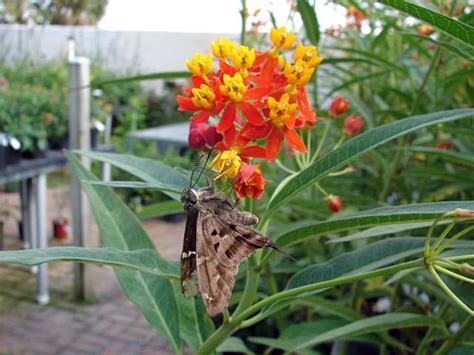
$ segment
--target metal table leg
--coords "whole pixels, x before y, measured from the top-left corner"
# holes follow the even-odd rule
[[[46,213],[47,209],[47,184],[46,175],[41,175],[28,181],[27,180],[28,196],[29,194],[28,208],[30,215],[30,225],[29,229],[31,233],[32,248],[47,248],[47,229],[46,225],[47,221],[47,217]],[[50,299],[48,287],[48,271],[47,264],[45,263],[38,266],[38,270],[37,279],[38,283],[37,294],[37,300],[39,304],[44,305],[49,303]]]
[[[23,221],[23,230],[25,242],[25,247],[32,248],[37,248],[37,226],[36,200],[35,200],[37,196],[33,194],[34,188],[34,178],[30,178],[22,181],[22,196],[24,207],[22,205]],[[38,274],[38,266],[32,266],[30,271],[34,274]]]

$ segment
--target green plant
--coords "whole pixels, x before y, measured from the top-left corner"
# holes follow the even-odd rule
[[[258,229],[296,259],[294,263],[273,251],[259,250],[242,265],[228,311],[219,319],[210,320],[200,299],[184,299],[179,289],[177,262],[162,259],[132,213],[112,191],[112,187],[155,188],[178,202],[183,188],[189,186],[190,172],[153,160],[127,155],[81,152],[84,156],[114,165],[139,180],[102,183],[81,165],[74,153],[69,153],[70,163],[90,198],[103,239],[104,249],[59,248],[46,250],[0,253],[0,261],[30,264],[60,260],[97,262],[113,265],[126,294],[140,309],[149,322],[169,340],[177,353],[182,352],[182,340],[194,352],[201,354],[228,351],[267,353],[272,351],[328,353],[336,341],[347,351],[354,341],[378,348],[380,353],[449,353],[454,350],[472,352],[472,325],[474,321],[472,289],[474,190],[472,153],[474,149],[470,81],[466,73],[463,54],[473,50],[474,31],[468,24],[437,12],[397,0],[383,1],[446,32],[442,38],[431,38],[440,48],[431,52],[418,40],[414,41],[411,27],[393,18],[395,13],[369,6],[372,2],[351,2],[351,27],[343,30],[336,47],[319,47],[319,53],[326,57],[310,81],[312,98],[318,106],[319,121],[312,130],[299,131],[307,148],[305,152],[293,155],[280,154],[273,164],[262,164],[262,172],[269,178],[262,199],[257,202],[248,200],[245,207],[262,217]],[[317,45],[320,37],[317,19],[310,1],[298,0],[297,5],[302,15],[308,42]],[[333,215],[325,205],[331,194],[340,196],[345,206]],[[336,94],[351,99],[350,105],[340,106],[341,100],[329,102]],[[159,212],[177,210],[177,202],[159,206]],[[345,112],[363,116],[364,127],[353,117],[348,121]],[[366,35],[359,32],[366,24],[371,29]],[[458,332],[452,333],[447,329],[458,324]],[[452,16],[456,5],[454,1],[448,11]],[[213,96],[203,95],[201,103]],[[410,56],[415,48],[419,56]],[[188,103],[180,98],[182,108]],[[353,136],[360,128],[364,133]]]

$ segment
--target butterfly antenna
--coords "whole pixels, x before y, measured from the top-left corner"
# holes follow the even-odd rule
[[[200,167],[200,163],[202,159],[205,155],[201,155],[199,158],[198,163],[193,169],[191,173],[190,179],[189,188],[191,188],[195,185],[191,182],[193,182],[193,178],[194,174],[197,169],[198,168]]]
[[[207,164],[209,161],[211,154],[213,150],[212,148],[208,153],[206,159],[206,160],[203,167],[202,167],[199,175],[195,182],[191,187],[192,188],[194,187],[197,182],[198,182],[201,177],[203,173],[206,169]],[[200,157],[199,164],[201,160],[204,155]]]
[[[276,245],[275,243],[271,242],[272,243],[268,246],[270,247],[276,251],[277,251],[285,256],[291,260],[295,262],[297,261],[296,259],[289,254],[285,252]]]

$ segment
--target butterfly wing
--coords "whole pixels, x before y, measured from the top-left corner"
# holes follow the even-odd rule
[[[198,220],[199,212],[197,209],[192,209],[188,211],[185,229],[182,252],[181,255],[181,268],[180,277],[182,293],[187,297],[190,296],[195,296],[199,295],[199,291],[196,268],[196,229]]]
[[[232,221],[203,208],[198,215],[196,238],[196,265],[199,288],[208,313],[212,316],[222,312],[226,308],[234,286],[236,274],[240,263],[258,248],[273,246],[272,242],[248,226]]]

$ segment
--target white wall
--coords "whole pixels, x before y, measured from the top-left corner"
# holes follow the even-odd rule
[[[137,74],[143,74],[164,71],[186,70],[184,61],[192,57],[196,51],[205,52],[210,52],[209,42],[223,35],[204,33],[150,32],[116,31],[99,30],[95,27],[49,26],[0,25],[0,58],[5,58],[10,61],[15,61],[26,58],[36,62],[42,62],[50,60],[66,60],[68,36],[74,37],[76,42],[76,55],[89,57],[92,61],[99,62],[104,68],[112,70],[120,74],[130,73]],[[228,36],[236,40],[236,34]]]

